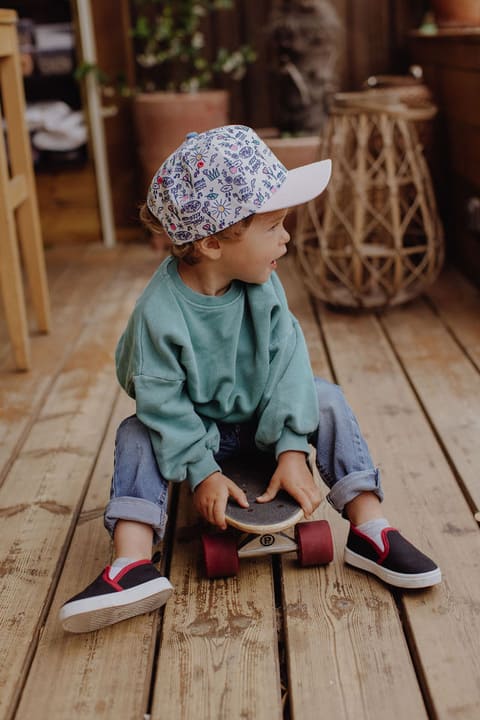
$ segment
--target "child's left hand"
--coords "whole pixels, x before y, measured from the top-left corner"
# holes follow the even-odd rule
[[[319,505],[321,501],[321,494],[305,461],[305,453],[295,451],[286,451],[279,455],[277,468],[272,477],[266,491],[255,500],[261,503],[269,502],[274,499],[280,489],[284,489],[299,503],[307,517],[311,515]]]

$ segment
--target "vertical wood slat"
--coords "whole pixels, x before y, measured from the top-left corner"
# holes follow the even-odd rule
[[[278,96],[275,73],[277,60],[274,49],[269,42],[267,28],[271,2],[243,2],[243,24],[245,41],[249,43],[255,48],[257,59],[248,69],[244,85],[242,110],[246,117],[246,124],[259,128],[275,125],[275,109],[282,100]]]
[[[144,614],[113,626],[93,633],[73,634],[64,632],[58,620],[58,611],[65,600],[87,586],[110,560],[110,540],[103,524],[103,510],[108,500],[113,457],[115,431],[122,419],[134,411],[134,402],[120,391],[78,522],[61,578],[28,678],[16,716],[16,720],[35,717],[38,707],[42,707],[42,717],[52,720],[63,720],[72,716],[79,720],[91,720],[95,718],[121,718],[125,720],[142,717],[146,713],[159,613]],[[61,692],[51,693],[52,686],[62,688]]]
[[[0,710],[7,718],[18,697],[52,592],[65,544],[88,481],[101,440],[97,429],[106,425],[117,390],[117,383],[112,372],[112,350],[140,291],[138,267],[129,255],[129,260],[115,277],[114,282],[97,297],[98,303],[62,370],[52,387],[44,407],[30,430],[29,435],[0,490],[0,507],[2,514],[2,534],[0,538],[0,554],[5,572],[0,574],[0,620],[2,683]]]
[[[104,118],[106,144],[112,193],[115,222],[117,226],[132,226],[136,221],[138,212],[137,205],[145,199],[140,196],[136,165],[136,145],[130,99],[117,96],[111,100],[103,98],[104,107],[113,109]],[[131,10],[129,0],[91,2],[91,9],[96,39],[98,65],[111,78],[113,85],[122,74],[130,88],[135,86],[135,62],[133,42],[130,36],[131,18]],[[110,28],[116,23],[115,32]]]
[[[406,537],[438,562],[443,574],[442,584],[428,590],[401,594],[405,628],[431,716],[443,720],[458,716],[468,720],[475,720],[478,714],[480,667],[480,659],[475,649],[480,632],[480,586],[478,582],[478,558],[480,554],[480,538],[477,525],[438,443],[376,319],[371,316],[347,317],[323,309],[322,324],[338,376],[357,414],[376,461],[380,464],[386,496],[385,512],[390,522],[399,527]],[[429,420],[435,424],[435,416]]]
[[[458,271],[451,268],[445,268],[441,276],[441,280],[428,290],[428,296],[434,304],[441,319],[465,353],[480,372],[480,339],[478,317],[479,319],[480,290],[467,281]]]
[[[418,395],[429,416],[434,422],[437,433],[460,477],[470,504],[475,512],[480,510],[480,484],[478,480],[478,470],[480,463],[480,380],[478,369],[474,367],[435,313],[420,300],[414,305],[396,309],[381,319],[381,324],[390,338],[403,365],[415,387]],[[471,334],[480,340],[480,326],[478,320],[480,313],[480,301],[477,299],[477,318],[470,328]],[[449,402],[445,403],[445,396],[449,396]]]
[[[317,568],[301,568],[289,555],[282,558],[283,582],[283,602],[287,640],[288,682],[292,720],[317,720],[320,706],[325,717],[365,720],[382,715],[388,705],[390,715],[398,720],[427,719],[413,664],[409,654],[394,597],[384,585],[343,565],[343,553],[348,525],[324,502],[315,515],[315,519],[328,519],[334,535],[335,557],[330,566]],[[313,362],[314,372],[329,380],[331,376],[308,297],[290,261],[282,262],[281,274],[291,309],[302,325]]]
[[[200,534],[205,528],[198,520],[186,483],[181,488],[170,573],[170,579],[175,589],[174,595],[166,605],[150,720],[162,720],[167,717],[183,720],[211,720],[215,718],[243,718],[247,720],[278,720],[282,718],[275,605],[271,563],[268,557],[241,563],[238,577],[218,580],[207,580],[201,560]]]

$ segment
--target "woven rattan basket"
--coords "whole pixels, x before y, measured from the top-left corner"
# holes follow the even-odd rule
[[[432,117],[436,110],[432,104],[419,108],[410,108],[394,99],[380,96],[373,98],[367,92],[337,95],[321,146],[321,157],[331,157],[333,161],[332,178],[324,194],[318,199],[307,204],[299,212],[295,238],[298,258],[307,286],[313,295],[335,306],[353,308],[375,308],[398,304],[416,296],[435,280],[442,265],[444,254],[443,234],[436,207],[430,176],[415,129],[415,123]]]

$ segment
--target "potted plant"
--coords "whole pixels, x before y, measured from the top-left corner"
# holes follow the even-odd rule
[[[134,0],[135,9],[132,33],[137,67],[137,86],[134,93],[133,108],[140,162],[144,183],[148,182],[161,162],[179,145],[190,130],[199,132],[228,123],[228,92],[217,88],[223,75],[239,81],[244,76],[247,64],[255,59],[255,55],[248,45],[232,49],[220,48],[215,51],[208,47],[204,30],[205,24],[212,13],[227,12],[233,8],[235,0]]]

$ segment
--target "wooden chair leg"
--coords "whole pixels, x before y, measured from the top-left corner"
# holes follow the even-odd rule
[[[26,183],[26,199],[20,203],[16,212],[17,227],[26,273],[30,288],[33,308],[36,316],[39,330],[47,333],[50,328],[50,308],[48,288],[34,178],[29,139],[25,123],[25,103],[18,51],[0,62],[0,75],[4,105],[3,111],[7,122],[7,128],[15,128],[8,136],[10,161],[12,176],[24,176]]]
[[[13,351],[16,368],[20,370],[28,370],[30,366],[30,353],[28,333],[28,328],[17,240],[13,215],[5,201],[5,193],[0,192],[0,226],[3,230],[0,234],[0,279],[7,326]],[[4,174],[0,167],[0,189]],[[1,148],[0,150],[0,166],[2,165]],[[3,145],[3,137],[0,145]]]

